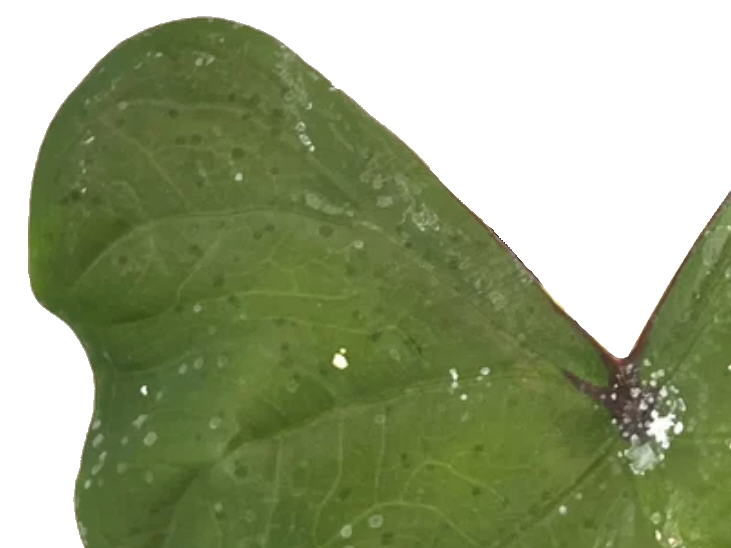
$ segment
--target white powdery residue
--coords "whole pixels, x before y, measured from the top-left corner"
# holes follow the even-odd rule
[[[637,475],[643,475],[652,470],[665,460],[666,454],[670,448],[673,438],[682,434],[686,427],[681,419],[686,409],[686,405],[678,389],[667,381],[665,369],[659,369],[652,372],[649,376],[649,380],[642,380],[642,389],[639,393],[635,390],[629,394],[634,399],[639,399],[638,410],[643,411],[649,410],[649,416],[643,423],[638,425],[644,432],[644,436],[634,435],[630,440],[631,446],[620,453],[628,461],[631,471]],[[652,367],[650,360],[644,359],[642,365],[646,367]]]
[[[304,201],[307,206],[328,215],[339,215],[344,214],[350,217],[354,215],[353,211],[347,208],[347,204],[344,206],[339,206],[330,202],[323,197],[314,192],[309,191],[304,194]]]
[[[376,529],[382,527],[384,520],[383,516],[380,514],[373,514],[375,515],[371,515],[368,519],[368,525],[372,528]]]
[[[394,204],[394,200],[393,197],[386,195],[382,195],[377,197],[376,201],[376,205],[381,208],[386,208],[390,207]]]
[[[334,367],[340,370],[346,369],[349,365],[348,360],[345,355],[347,352],[347,348],[340,348],[339,351],[334,354],[331,363]]]
[[[150,447],[156,443],[158,439],[158,435],[153,431],[151,431],[147,433],[143,439],[143,444],[148,447]]]
[[[456,390],[459,386],[459,374],[456,368],[450,368],[449,370],[449,374],[452,380],[451,379],[451,384],[450,386],[452,390]]]
[[[622,456],[626,459],[632,472],[636,475],[641,476],[652,470],[660,463],[664,460],[664,454],[659,447],[651,442],[647,442],[643,443],[633,442],[629,448],[621,452]]]
[[[207,66],[211,64],[216,60],[215,56],[209,53],[202,53],[195,59],[194,64],[196,67],[200,67]]]
[[[651,420],[647,426],[647,434],[663,449],[668,449],[670,446],[670,440],[668,432],[675,429],[676,423],[676,416],[672,413],[662,416],[655,410],[651,410]]]
[[[352,535],[352,525],[348,524],[345,525],[340,528],[340,536],[343,538],[350,538]]]

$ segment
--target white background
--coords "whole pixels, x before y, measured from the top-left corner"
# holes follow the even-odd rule
[[[278,37],[410,145],[452,191],[499,233],[565,309],[616,356],[626,355],[684,255],[731,186],[731,11],[723,2],[623,1],[603,2],[360,2],[326,1],[86,2],[16,2],[4,4],[0,95],[2,179],[2,251],[2,373],[0,474],[0,547],[80,547],[73,516],[72,487],[92,403],[91,375],[84,354],[69,329],[36,304],[30,293],[26,265],[26,232],[30,181],[38,148],[53,113],[96,61],[123,39],[151,25],[186,16],[214,15],[250,24]]]

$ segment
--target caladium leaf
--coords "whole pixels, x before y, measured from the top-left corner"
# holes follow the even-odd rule
[[[31,277],[37,299],[71,326],[88,352],[96,385],[95,408],[77,482],[76,501],[81,537],[91,548],[466,547],[719,547],[729,543],[731,432],[728,425],[731,348],[731,210],[728,199],[697,244],[632,355],[626,361],[613,359],[550,300],[534,277],[483,224],[462,206],[405,145],[277,40],[252,28],[212,18],[167,23],[136,36],[109,52],[65,102],[52,123],[42,147],[33,184],[30,227]]]

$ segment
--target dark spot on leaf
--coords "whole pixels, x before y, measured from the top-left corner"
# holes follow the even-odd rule
[[[242,158],[245,154],[245,152],[242,148],[238,147],[234,147],[231,151],[231,158],[234,159],[238,159]]]
[[[249,472],[249,468],[244,462],[240,461],[236,461],[234,465],[234,474],[240,479],[244,479],[248,476]]]
[[[201,135],[197,134],[193,134],[190,139],[191,144],[195,145],[199,145],[202,143],[203,139]]]
[[[478,486],[473,486],[471,490],[472,497],[473,496],[478,496],[482,494],[482,489]]]
[[[390,545],[392,542],[394,538],[394,533],[392,532],[384,532],[381,536],[381,544],[384,545]]]
[[[174,109],[170,109],[168,112],[168,115],[169,117],[174,119],[178,117],[179,115],[179,114],[178,110]]]
[[[352,488],[348,487],[343,487],[338,493],[338,499],[342,501],[348,498],[352,493]]]
[[[333,234],[334,230],[330,225],[321,225],[318,230],[320,236],[325,237],[325,238],[329,237]]]
[[[259,94],[254,94],[247,98],[246,103],[249,107],[253,108],[257,107],[260,103],[261,102],[261,98]]]

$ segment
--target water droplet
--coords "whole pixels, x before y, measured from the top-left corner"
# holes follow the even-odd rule
[[[345,524],[340,530],[340,536],[343,538],[350,538],[352,535],[352,525],[348,524]]]
[[[151,431],[147,433],[143,439],[143,442],[145,446],[149,447],[153,445],[157,442],[158,438],[158,435],[153,431]]]

